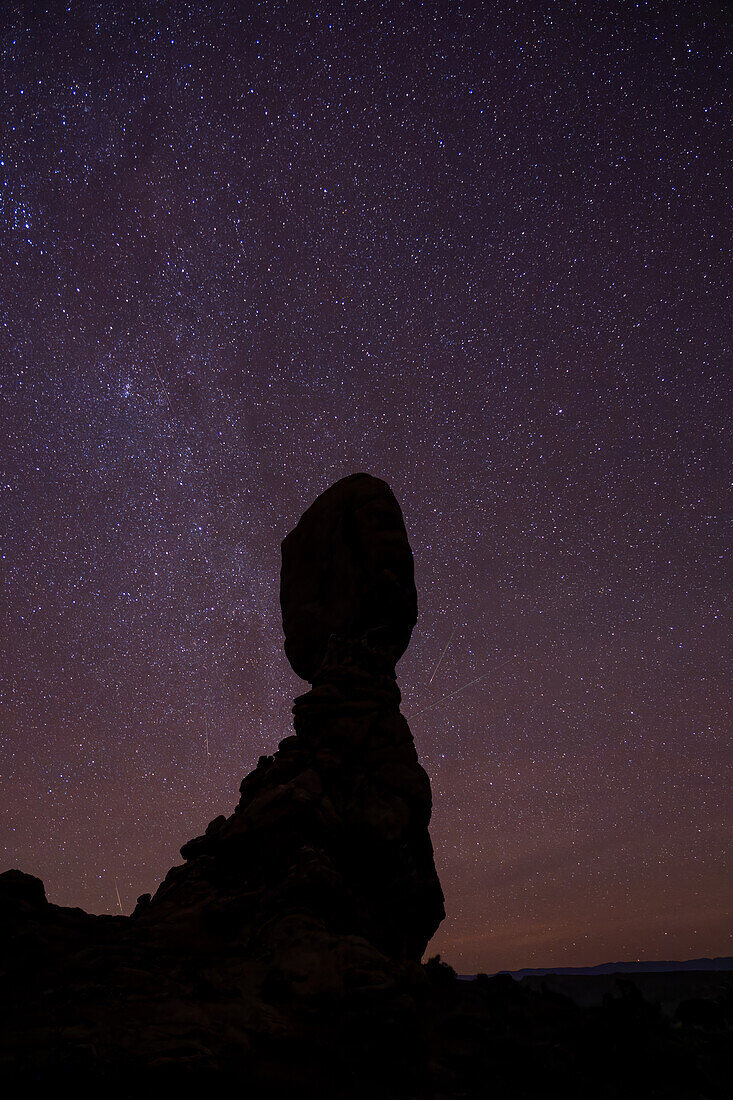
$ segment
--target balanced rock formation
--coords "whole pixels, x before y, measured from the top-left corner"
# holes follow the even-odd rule
[[[400,706],[394,666],[408,643],[417,616],[412,557],[399,506],[384,481],[362,474],[343,479],[320,496],[284,542],[281,594],[286,651],[295,670],[313,684],[294,704],[294,732],[241,783],[241,798],[231,817],[219,817],[180,850],[185,862],[171,870],[153,897],[142,896],[132,917],[94,916],[48,903],[42,882],[16,870],[0,875],[0,997],[14,1006],[13,1024],[0,1039],[0,1072],[55,1074],[58,1068],[144,1073],[167,1066],[210,1072],[263,1072],[263,1052],[284,1036],[314,1037],[330,1012],[329,1040],[352,1019],[360,1036],[366,1015],[385,1036],[395,1032],[397,1017],[416,1008],[409,992],[425,984],[419,960],[445,912],[428,830],[432,794]]]
[[[401,711],[394,664],[407,646],[417,615],[412,556],[399,507],[386,482],[361,473],[341,480],[317,499],[282,545],[281,599],[286,652],[296,672],[313,682],[312,690],[295,700],[294,735],[284,739],[274,757],[264,757],[241,785],[241,799],[232,817],[215,819],[204,834],[181,848],[186,864],[171,871],[153,898],[139,905],[135,919],[150,932],[158,926],[186,941],[221,946],[222,938],[319,988],[319,981],[338,991],[349,979],[354,955],[361,974],[366,957],[418,962],[445,913],[428,830],[431,808],[430,781],[418,761],[412,735]]]
[[[283,544],[282,602],[287,652],[295,669],[313,685],[294,705],[295,731],[241,783],[241,800],[230,818],[220,817],[181,850],[185,863],[171,870],[153,898],[143,896],[133,916],[95,916],[49,903],[41,881],[16,869],[0,874],[0,1080],[8,1097],[43,1098],[66,1090],[78,1097],[200,1096],[215,1092],[257,1100],[311,1096],[332,1100],[496,1100],[604,1097],[728,1098],[730,1087],[731,996],[722,988],[711,1005],[693,1001],[669,1021],[625,979],[620,995],[586,1010],[550,989],[531,989],[507,975],[464,981],[437,957],[420,966],[421,954],[444,913],[428,832],[430,788],[400,708],[394,665],[407,644],[417,614],[411,556],[398,505],[384,482],[359,474],[339,482],[317,500]]]

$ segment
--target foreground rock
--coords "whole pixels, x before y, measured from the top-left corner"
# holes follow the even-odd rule
[[[417,613],[411,554],[398,504],[384,481],[358,474],[339,482],[319,498],[284,542],[281,593],[286,651],[295,670],[313,686],[294,703],[294,732],[242,782],[240,802],[231,817],[220,817],[181,849],[184,863],[172,869],[153,897],[142,897],[132,917],[95,916],[49,904],[41,881],[14,869],[0,876],[0,1077],[9,1095],[44,1095],[69,1085],[78,1095],[143,1096],[165,1089],[187,1097],[215,1087],[247,1098],[306,1096],[373,1099],[377,1097],[725,1096],[731,1004],[684,1012],[668,1021],[627,983],[620,998],[586,1012],[558,994],[522,988],[509,977],[462,982],[438,960],[421,966],[421,956],[445,912],[428,830],[431,808],[430,786],[400,707],[394,666],[408,643]]]
[[[241,785],[241,799],[232,817],[213,820],[205,834],[182,847],[186,865],[173,869],[150,902],[137,907],[137,927],[193,950],[221,950],[224,943],[270,965],[272,979],[293,983],[301,993],[342,996],[345,989],[385,985],[396,964],[418,964],[445,911],[428,829],[431,810],[430,781],[418,761],[412,736],[400,709],[394,666],[409,640],[417,613],[412,558],[399,506],[386,483],[363,474],[339,481],[315,502],[283,544],[281,595],[286,650],[296,670],[313,682],[312,690],[295,700],[293,736],[284,739],[274,757],[264,757]]]
[[[392,1028],[392,1001],[398,1016],[416,1010],[408,990],[425,983],[419,960],[445,913],[428,830],[431,810],[430,781],[418,761],[412,736],[401,711],[394,666],[408,643],[417,616],[412,557],[399,506],[386,483],[364,474],[340,480],[319,498],[284,542],[281,594],[286,650],[295,670],[313,683],[311,690],[295,701],[293,734],[242,782],[240,802],[231,817],[214,819],[203,835],[183,845],[184,865],[172,869],[154,896],[141,898],[132,918],[103,918],[47,904],[41,883],[16,871],[0,878],[5,976],[16,997],[29,979],[44,986],[42,998],[18,1022],[42,1062],[44,1028],[65,1027],[69,1046],[100,1064],[193,1064],[220,1068],[231,1057],[240,1059],[268,1038],[302,1028],[314,1009],[346,1019],[351,1011],[373,1013],[375,995],[381,1003],[374,1026]],[[222,1013],[229,1019],[224,1063],[221,1036]]]

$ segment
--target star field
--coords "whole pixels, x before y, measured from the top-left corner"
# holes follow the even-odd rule
[[[730,770],[724,514],[728,476],[730,322],[724,214],[731,35],[721,4],[461,4],[152,4],[121,2],[5,6],[0,18],[5,136],[0,159],[0,524],[1,556],[0,869],[16,866],[43,878],[50,901],[106,913],[132,909],[138,894],[155,889],[183,843],[236,804],[240,779],[289,732],[291,699],[305,689],[283,655],[278,594],[280,540],[327,485],[359,469],[387,479],[401,505],[414,552],[421,618],[397,673],[419,753],[434,785],[432,832],[448,915],[431,946],[461,972],[730,954]]]

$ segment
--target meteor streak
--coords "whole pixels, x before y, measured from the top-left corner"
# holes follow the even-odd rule
[[[123,909],[121,901],[117,884],[116,876],[113,875],[114,882],[117,899],[120,910],[123,914]]]
[[[409,713],[406,717],[411,718],[419,716],[438,706],[443,702],[449,700],[485,678],[492,673],[497,671],[512,661],[517,659],[517,655],[512,655],[501,663],[493,667],[471,681],[458,688],[456,691],[443,696],[432,704],[418,711]],[[521,659],[526,661],[526,658]]]
[[[173,415],[173,410],[168,391],[157,366],[154,362],[153,366],[159,382],[161,389],[166,401],[170,414]]]
[[[455,626],[448,641],[442,652],[438,661],[428,682],[428,686],[431,684],[439,668],[456,632],[457,628]]]

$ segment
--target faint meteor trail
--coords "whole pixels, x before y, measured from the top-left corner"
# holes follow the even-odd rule
[[[428,682],[429,686],[432,682],[455,635],[458,626],[455,626],[448,641],[442,652],[438,661]]]
[[[170,414],[173,415],[173,410],[168,391],[156,364],[154,362],[153,366],[167,404]]]
[[[121,901],[117,884],[116,875],[113,875],[113,877],[118,904],[121,912],[124,912]]]
[[[517,659],[518,655],[512,655],[501,663],[493,667],[471,681],[463,685],[457,690],[442,697],[428,706],[418,711],[408,713],[405,717],[412,718],[417,717],[438,706],[443,702],[448,700],[454,697],[493,673],[499,670],[514,660]],[[527,658],[519,658],[523,661]]]

